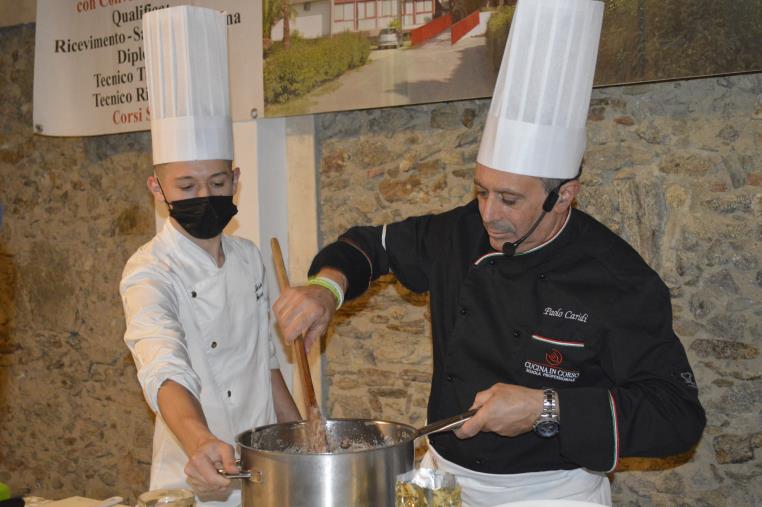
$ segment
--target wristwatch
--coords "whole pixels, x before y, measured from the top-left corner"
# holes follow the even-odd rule
[[[558,395],[556,391],[552,389],[546,388],[544,390],[543,409],[533,425],[534,432],[541,437],[548,438],[555,436],[559,433],[560,427],[560,415],[559,410]]]

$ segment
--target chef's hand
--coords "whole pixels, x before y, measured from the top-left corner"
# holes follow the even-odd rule
[[[303,334],[306,349],[309,350],[320,338],[326,331],[330,322],[336,311],[336,300],[331,291],[321,286],[313,285],[289,288],[282,292],[273,306],[278,325],[285,340],[291,342]],[[329,268],[321,270],[318,276],[327,276],[335,280],[346,292],[347,282],[343,274],[335,270]]]
[[[231,485],[231,481],[218,473],[217,469],[222,469],[228,473],[235,473],[239,472],[235,459],[234,451],[232,446],[214,437],[210,437],[201,443],[192,454],[185,467],[188,482],[196,493],[206,493],[226,490]]]
[[[543,390],[498,383],[486,390],[477,393],[471,409],[478,408],[477,413],[461,427],[455,431],[457,437],[463,439],[472,437],[481,431],[494,432],[502,436],[512,437],[530,431],[534,423],[542,410],[543,404]]]

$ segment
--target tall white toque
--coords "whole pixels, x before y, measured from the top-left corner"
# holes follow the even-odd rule
[[[149,100],[154,164],[183,161],[223,159],[233,160],[233,143],[228,65],[227,30],[225,14],[212,9],[192,6],[176,6],[153,11],[144,15],[143,24],[146,77]]]
[[[592,0],[518,0],[477,159],[480,164],[500,171],[547,178],[570,179],[577,176],[586,144],[586,123],[591,95],[604,9],[604,2]]]

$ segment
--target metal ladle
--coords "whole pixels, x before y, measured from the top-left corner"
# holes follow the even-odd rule
[[[478,409],[472,409],[463,413],[437,421],[417,429],[413,437],[414,440],[420,437],[436,433],[458,429],[475,415]]]
[[[472,409],[460,414],[436,421],[432,423],[417,429],[410,439],[414,440],[431,434],[455,430],[461,427],[466,422],[472,418],[479,409]],[[353,444],[348,440],[342,440],[339,445],[340,448],[346,450]]]

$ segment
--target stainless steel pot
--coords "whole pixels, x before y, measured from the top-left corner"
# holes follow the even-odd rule
[[[308,448],[307,422],[300,422],[270,425],[241,433],[236,440],[241,452],[242,507],[339,507],[362,506],[394,507],[394,487],[396,476],[413,469],[415,428],[404,424],[382,421],[347,419],[330,419],[325,422],[329,442],[349,443],[349,448],[333,453],[309,453],[295,451]]]
[[[241,459],[241,474],[222,474],[229,478],[242,478],[242,507],[395,507],[394,487],[397,475],[412,470],[414,461],[414,442],[418,437],[459,427],[477,411],[473,410],[429,425],[417,430],[409,425],[384,421],[356,419],[328,419],[325,427],[328,444],[338,451],[329,453],[311,453],[304,451],[309,448],[308,438],[310,427],[306,421],[265,426],[239,434],[236,439]]]

